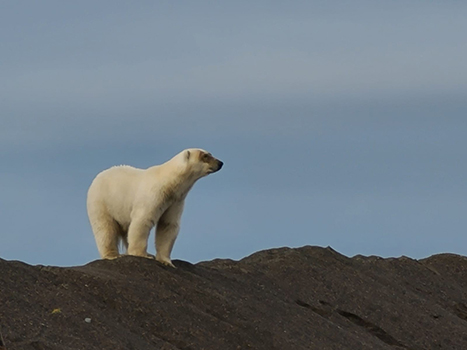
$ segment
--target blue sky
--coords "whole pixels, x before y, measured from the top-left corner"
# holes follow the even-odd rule
[[[86,191],[96,173],[117,163],[145,167],[163,162],[186,147],[205,148],[226,163],[222,171],[199,181],[189,195],[173,258],[195,262],[219,257],[238,259],[255,251],[279,246],[328,245],[347,255],[409,256],[418,259],[441,251],[467,255],[467,136],[467,20],[467,5],[461,2],[391,1],[354,1],[238,1],[234,2],[112,1],[9,1],[0,3],[0,162],[0,222],[0,257],[36,264],[79,265],[98,258],[85,207]]]

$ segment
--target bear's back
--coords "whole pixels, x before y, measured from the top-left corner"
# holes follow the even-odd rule
[[[94,195],[102,199],[105,198],[109,200],[115,200],[122,199],[129,196],[134,193],[145,170],[126,165],[121,165],[119,166],[115,166],[105,170],[98,174],[91,185],[89,191],[89,195]]]

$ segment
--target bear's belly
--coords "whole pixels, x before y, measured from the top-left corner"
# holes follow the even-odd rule
[[[109,214],[125,231],[128,230],[128,226],[130,225],[131,219],[131,206],[129,205],[125,205],[122,203],[124,205],[116,205],[117,203],[113,202],[115,203],[108,203],[107,208],[107,210]]]

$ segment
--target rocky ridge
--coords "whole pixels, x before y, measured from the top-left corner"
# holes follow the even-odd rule
[[[175,260],[176,269],[165,267],[152,260],[127,256],[111,261],[98,260],[83,266],[71,267],[32,266],[21,262],[0,260],[0,335],[0,348],[11,350],[65,349],[139,349],[143,350],[160,349],[386,349],[467,349],[467,257],[442,253],[419,261],[405,257],[387,259],[371,256],[346,257],[329,248],[307,246],[294,249],[284,248],[261,251],[239,261],[221,259],[195,264]]]

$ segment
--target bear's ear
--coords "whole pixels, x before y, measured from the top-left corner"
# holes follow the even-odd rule
[[[189,150],[187,150],[185,155],[185,159],[188,161],[190,159],[191,153]]]

